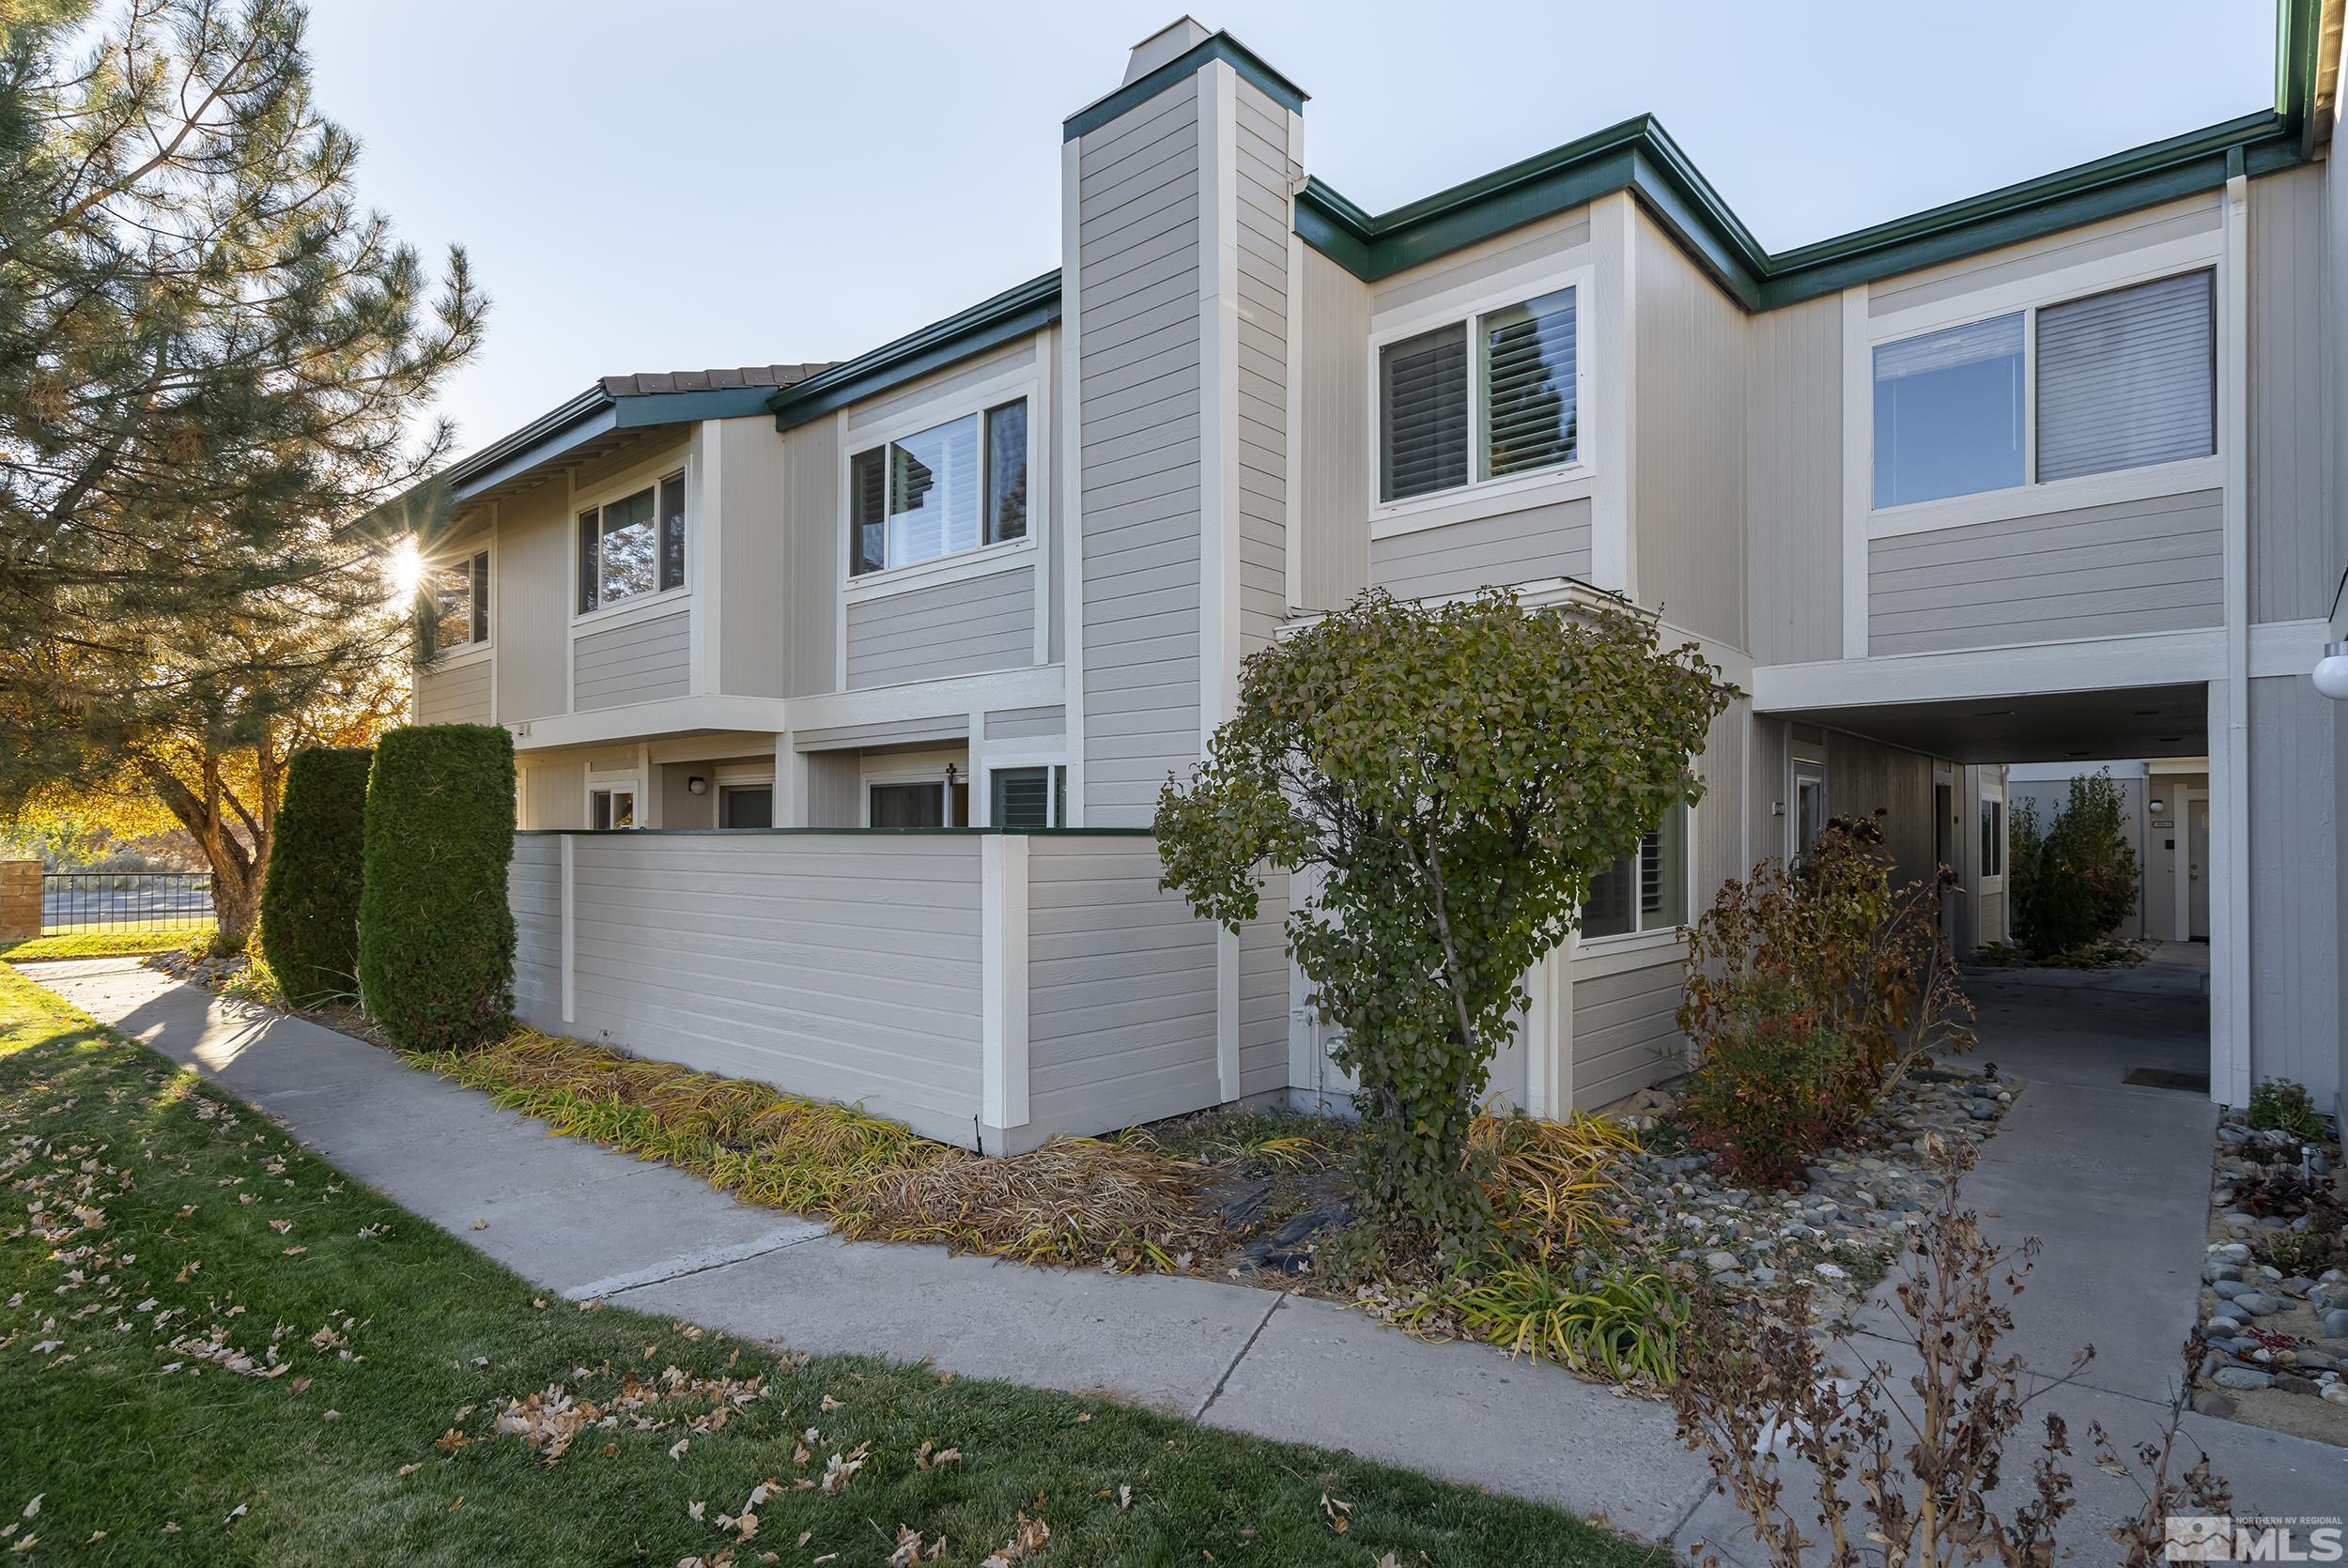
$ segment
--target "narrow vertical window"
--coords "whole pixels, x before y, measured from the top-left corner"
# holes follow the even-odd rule
[[[472,619],[472,635],[474,642],[486,644],[489,636],[489,556],[486,550],[474,556],[471,572],[473,597]]]
[[[878,448],[855,454],[850,465],[850,546],[853,576],[882,570],[887,564],[886,449]]]
[[[1027,532],[1028,448],[1027,402],[1023,399],[986,411],[987,453],[987,513],[986,544],[1024,538]]]
[[[663,591],[678,588],[684,584],[686,572],[685,545],[685,481],[682,473],[664,480],[659,488],[661,546],[658,588]]]
[[[582,615],[599,608],[599,512],[590,509],[579,514],[579,610]]]

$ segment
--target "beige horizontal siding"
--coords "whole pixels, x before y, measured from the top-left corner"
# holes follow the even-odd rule
[[[847,610],[847,685],[853,689],[1029,666],[1034,663],[1035,577],[1031,560],[1011,569],[929,588],[905,590],[851,603]]]
[[[2221,492],[2211,491],[1873,539],[1868,547],[1869,653],[1877,655],[2011,645],[2217,625],[2221,621]]]
[[[682,610],[579,637],[574,643],[574,708],[582,711],[682,697],[687,692],[689,676],[689,610]]]
[[[1557,577],[1588,578],[1591,561],[1591,506],[1585,500],[1505,513],[1475,520],[1427,528],[1371,541],[1369,554],[1371,583],[1403,598],[1431,597]]]
[[[1685,1043],[1674,1019],[1683,994],[1683,967],[1679,949],[1664,948],[1655,963],[1585,978],[1577,973],[1573,984],[1573,1099],[1577,1109],[1601,1106],[1683,1069]]]
[[[491,722],[490,684],[493,666],[486,659],[456,667],[419,670],[414,677],[416,723],[422,724],[487,724]]]

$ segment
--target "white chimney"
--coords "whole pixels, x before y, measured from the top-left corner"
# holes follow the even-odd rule
[[[1133,47],[1122,85],[1128,85],[1173,60],[1213,35],[1188,14],[1184,16]]]

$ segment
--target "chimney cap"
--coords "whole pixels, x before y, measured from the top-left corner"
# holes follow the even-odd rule
[[[1133,46],[1122,85],[1129,85],[1180,56],[1214,35],[1187,13]]]

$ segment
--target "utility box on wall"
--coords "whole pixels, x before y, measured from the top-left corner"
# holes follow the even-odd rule
[[[42,930],[42,863],[37,860],[0,861],[0,944],[38,938]]]

